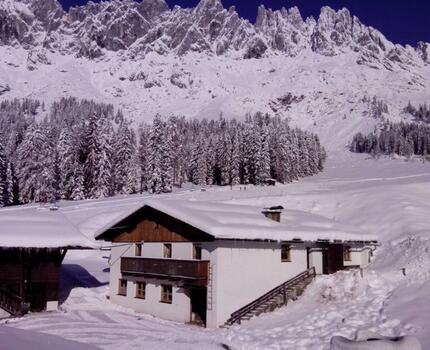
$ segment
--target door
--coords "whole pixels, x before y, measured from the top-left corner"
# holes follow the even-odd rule
[[[323,274],[331,274],[344,269],[343,254],[343,244],[327,244],[322,247]]]
[[[344,270],[343,253],[343,245],[341,244],[330,244],[328,248],[328,273],[334,273],[340,270]]]
[[[37,312],[45,310],[46,306],[46,284],[44,283],[31,283],[30,300],[30,310],[33,311]]]
[[[206,325],[206,320],[207,298],[207,288],[193,288],[190,290],[191,308],[191,322],[197,324],[204,326]]]
[[[323,247],[322,250],[322,273],[325,274],[329,274],[329,256],[328,249],[327,247]]]

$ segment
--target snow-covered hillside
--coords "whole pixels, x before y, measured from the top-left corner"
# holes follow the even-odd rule
[[[178,114],[200,118],[215,118],[222,114],[227,117],[243,117],[246,113],[259,111],[285,116],[301,127],[318,133],[328,150],[342,149],[356,131],[371,131],[378,122],[369,113],[369,102],[374,96],[388,105],[389,113],[385,116],[392,119],[402,118],[402,110],[409,101],[417,105],[427,100],[430,82],[429,49],[427,43],[421,43],[415,48],[393,44],[375,29],[365,26],[345,9],[337,12],[324,7],[318,20],[311,18],[303,20],[297,8],[273,12],[260,7],[256,25],[239,18],[234,9],[224,10],[219,0],[202,0],[195,9],[168,9],[163,0],[145,0],[139,5],[132,1],[114,1],[89,5],[64,12],[56,1],[23,0],[4,2],[0,8],[0,16],[7,16],[9,25],[23,26],[20,30],[4,30],[0,35],[0,99],[31,97],[51,102],[67,95],[112,103],[137,122],[153,118],[155,114]]]

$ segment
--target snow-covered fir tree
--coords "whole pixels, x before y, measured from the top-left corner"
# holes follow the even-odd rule
[[[163,192],[164,180],[163,178],[165,169],[163,165],[164,155],[164,145],[165,123],[159,114],[154,118],[149,136],[149,141],[146,174],[146,188],[149,193],[159,193]]]
[[[123,194],[127,194],[136,193],[139,189],[139,179],[138,162],[136,152],[136,141],[134,131],[130,129],[125,121],[122,121],[115,135],[112,152],[113,152],[113,161],[114,165],[113,169],[114,183],[114,193]]]
[[[7,176],[8,162],[6,156],[5,150],[1,142],[0,143],[0,207],[4,206],[8,204],[7,193],[8,187],[7,180]]]
[[[28,129],[23,141],[18,150],[18,175],[20,194],[20,201],[25,202],[48,202],[55,199],[54,151],[46,131],[42,131],[38,125],[34,124]]]
[[[102,114],[101,116],[93,114],[88,123],[87,135],[85,141],[85,148],[86,157],[84,165],[85,187],[87,198],[101,198],[106,197],[112,194],[112,175],[111,158],[112,154],[110,142],[111,138],[111,127],[106,118]]]
[[[0,138],[6,140],[7,171],[6,180],[7,203],[38,201],[47,201],[58,198],[75,200],[146,191],[153,193],[170,192],[175,184],[179,186],[185,181],[190,181],[202,186],[206,185],[265,184],[270,176],[281,182],[288,182],[303,176],[313,175],[322,169],[325,158],[325,152],[317,136],[289,126],[286,120],[279,117],[274,118],[258,113],[253,116],[247,115],[244,122],[233,119],[202,120],[173,116],[166,118],[160,115],[156,116],[152,123],[143,123],[138,130],[138,145],[134,130],[124,114],[112,106],[91,101],[66,98],[53,103],[46,118],[41,122],[37,122],[34,117],[41,105],[38,101],[0,102],[0,110],[6,117],[0,120]],[[421,129],[400,142],[395,131],[387,128],[380,136],[366,139],[362,136],[364,144],[357,138],[356,149],[374,149],[375,139],[381,152],[398,152],[409,154],[413,150],[427,155],[430,142],[426,138],[427,133]]]

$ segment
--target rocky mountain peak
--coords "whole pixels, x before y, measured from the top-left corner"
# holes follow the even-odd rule
[[[148,18],[152,18],[156,17],[165,12],[169,10],[169,7],[165,0],[145,0],[139,4],[138,7],[139,12],[145,17]]]
[[[93,58],[104,55],[108,51],[126,50],[130,57],[140,57],[152,51],[162,54],[175,54],[184,55],[191,51],[211,54],[241,56],[247,58],[257,58],[274,54],[294,56],[305,50],[309,49],[321,55],[333,56],[349,52],[357,54],[357,63],[386,68],[413,60],[403,47],[392,44],[378,31],[363,24],[345,8],[337,10],[324,6],[317,21],[310,17],[304,20],[297,7],[278,10],[267,9],[263,6],[259,6],[255,25],[239,16],[233,6],[227,11],[219,0],[201,0],[194,9],[183,9],[177,6],[172,11],[164,0],[144,0],[140,2],[132,0],[111,0],[98,3],[90,2],[83,6],[73,7],[66,13],[57,0],[1,0],[0,5],[0,45],[20,45],[25,48],[32,49],[39,47],[71,54]],[[420,57],[421,63],[430,61],[428,44],[422,43],[416,49],[415,57]]]

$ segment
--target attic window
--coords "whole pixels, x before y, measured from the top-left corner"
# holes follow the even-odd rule
[[[291,246],[288,244],[282,244],[281,247],[281,261],[284,262],[291,262]]]

